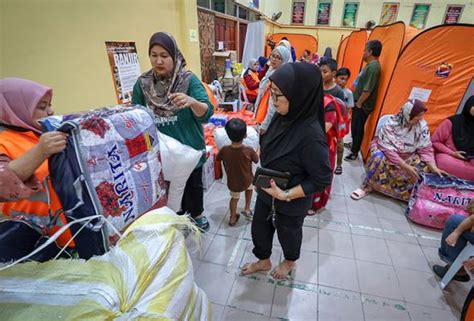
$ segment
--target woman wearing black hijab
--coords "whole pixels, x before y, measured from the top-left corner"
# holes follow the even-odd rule
[[[470,181],[474,181],[474,96],[472,96],[465,102],[462,113],[453,116],[443,121],[438,127],[432,137],[432,141],[435,152],[436,163],[439,168],[457,177]]]
[[[259,261],[245,264],[242,270],[243,274],[249,274],[261,271],[269,271],[271,267],[270,259],[274,234],[276,229],[285,259],[271,274],[276,279],[285,279],[293,268],[300,255],[303,222],[307,212],[311,207],[312,195],[316,192],[321,192],[331,183],[332,177],[324,128],[323,92],[321,73],[317,66],[307,63],[289,64],[284,65],[271,76],[271,97],[277,112],[261,142],[261,167],[291,173],[291,178],[287,190],[282,190],[272,181],[269,189],[259,189],[252,226],[253,252]],[[275,215],[273,215],[272,204],[274,204]]]

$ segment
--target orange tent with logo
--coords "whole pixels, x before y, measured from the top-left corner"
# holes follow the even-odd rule
[[[365,30],[360,30],[358,31],[354,31],[347,37],[341,41],[338,51],[338,68],[345,67],[349,69],[351,73],[351,76],[348,81],[347,86],[349,88],[351,88],[353,82],[356,78],[360,71],[362,65],[363,59],[363,55],[368,36],[368,32]]]
[[[459,24],[457,25],[443,25],[434,27],[423,32],[414,37],[404,49],[398,60],[387,92],[384,99],[380,115],[393,114],[397,113],[405,102],[410,98],[416,98],[425,101],[428,109],[425,119],[428,123],[432,133],[444,119],[456,113],[464,97],[474,93],[467,93],[474,76],[474,46],[471,41],[474,37],[474,25]],[[373,132],[366,131],[367,143],[373,136]]]
[[[314,36],[306,34],[281,33],[277,33],[270,36],[272,40],[276,46],[283,37],[287,37],[288,40],[295,49],[297,60],[302,56],[305,49],[308,49],[312,54],[318,51],[318,41]],[[265,48],[265,53],[267,57],[270,55],[270,47],[266,45]]]
[[[383,99],[388,89],[393,72],[403,45],[405,34],[405,26],[403,22],[397,22],[392,24],[381,26],[377,26],[370,34],[369,40],[378,40],[382,42],[382,51],[379,59],[382,70],[379,85],[376,104],[366,123],[364,137],[361,150],[364,158],[366,158],[371,140],[374,134],[375,128],[381,112]]]

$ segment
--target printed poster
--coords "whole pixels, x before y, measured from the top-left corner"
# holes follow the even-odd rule
[[[301,1],[296,1],[294,2],[293,2],[292,21],[293,24],[304,24],[304,16],[305,6],[305,2]]]
[[[345,27],[350,27],[355,28],[356,26],[357,16],[359,3],[345,3],[344,5],[343,18],[342,25]]]
[[[427,103],[432,92],[432,90],[419,87],[412,87],[411,94],[410,92],[409,100],[416,99],[424,102]]]
[[[380,25],[384,25],[389,24],[396,22],[397,17],[400,4],[398,3],[384,3],[382,7],[382,11],[380,21]]]
[[[411,26],[418,29],[424,29],[431,5],[429,4],[415,4],[412,16],[410,23],[410,27]]]
[[[445,14],[443,22],[445,24],[453,24],[458,23],[462,13],[464,6],[462,5],[448,5]]]
[[[315,22],[319,25],[329,25],[330,21],[330,17],[331,3],[319,3],[318,5],[317,18],[317,22]]]
[[[117,100],[119,104],[131,103],[133,88],[136,82],[141,73],[138,58],[135,42],[106,42],[106,48],[113,79]]]

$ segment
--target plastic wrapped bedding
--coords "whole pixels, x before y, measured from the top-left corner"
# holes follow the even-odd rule
[[[443,229],[446,222],[450,215],[457,214],[468,216],[469,214],[466,210],[466,206],[474,197],[474,183],[451,176],[447,177],[440,177],[435,174],[423,174],[413,189],[407,209],[406,215],[412,221],[432,228]]]
[[[127,228],[123,237],[111,251],[101,256],[94,257],[87,261],[81,260],[61,260],[42,263],[29,263],[19,264],[0,272],[0,320],[49,320],[210,320],[210,304],[205,293],[195,284],[192,264],[180,228],[190,229],[195,237],[199,233],[187,218],[175,215],[169,208],[161,208],[150,212],[140,217]]]
[[[78,234],[75,239],[76,247],[81,258],[85,258],[104,253],[114,244],[118,237],[116,231],[122,230],[140,216],[151,209],[166,205],[166,190],[163,177],[160,153],[160,143],[153,115],[146,108],[139,106],[119,106],[93,110],[85,113],[44,118],[41,122],[45,131],[58,130],[69,134],[67,146],[63,152],[53,155],[49,161],[50,174],[54,188],[60,199],[68,221],[96,215],[101,215],[112,224],[104,224],[102,219],[82,225],[77,224],[72,227],[73,234]]]

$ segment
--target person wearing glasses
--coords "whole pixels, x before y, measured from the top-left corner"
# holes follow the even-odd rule
[[[286,191],[277,186],[274,180],[270,180],[270,188],[257,188],[258,193],[251,230],[254,248],[253,252],[258,261],[245,264],[242,268],[242,273],[246,275],[262,271],[270,271],[272,267],[270,259],[272,252],[273,238],[276,230],[283,252],[284,260],[270,274],[276,280],[285,279],[291,272],[300,256],[304,219],[312,204],[312,195],[317,192],[321,192],[332,182],[332,172],[329,162],[328,147],[325,134],[322,75],[319,68],[313,64],[303,63],[290,63],[282,66],[270,76],[270,94],[276,113],[265,134],[261,138],[261,166],[266,169],[289,173],[291,176]]]
[[[261,124],[260,131],[261,135],[265,133],[269,125],[270,121],[274,114],[275,110],[271,99],[270,98],[270,83],[269,79],[274,72],[279,69],[282,65],[286,63],[290,57],[290,51],[286,47],[282,46],[277,46],[272,52],[270,56],[270,68],[263,79],[260,82],[259,88],[259,92],[257,98],[255,102],[256,109],[255,110],[255,118],[257,123]]]

